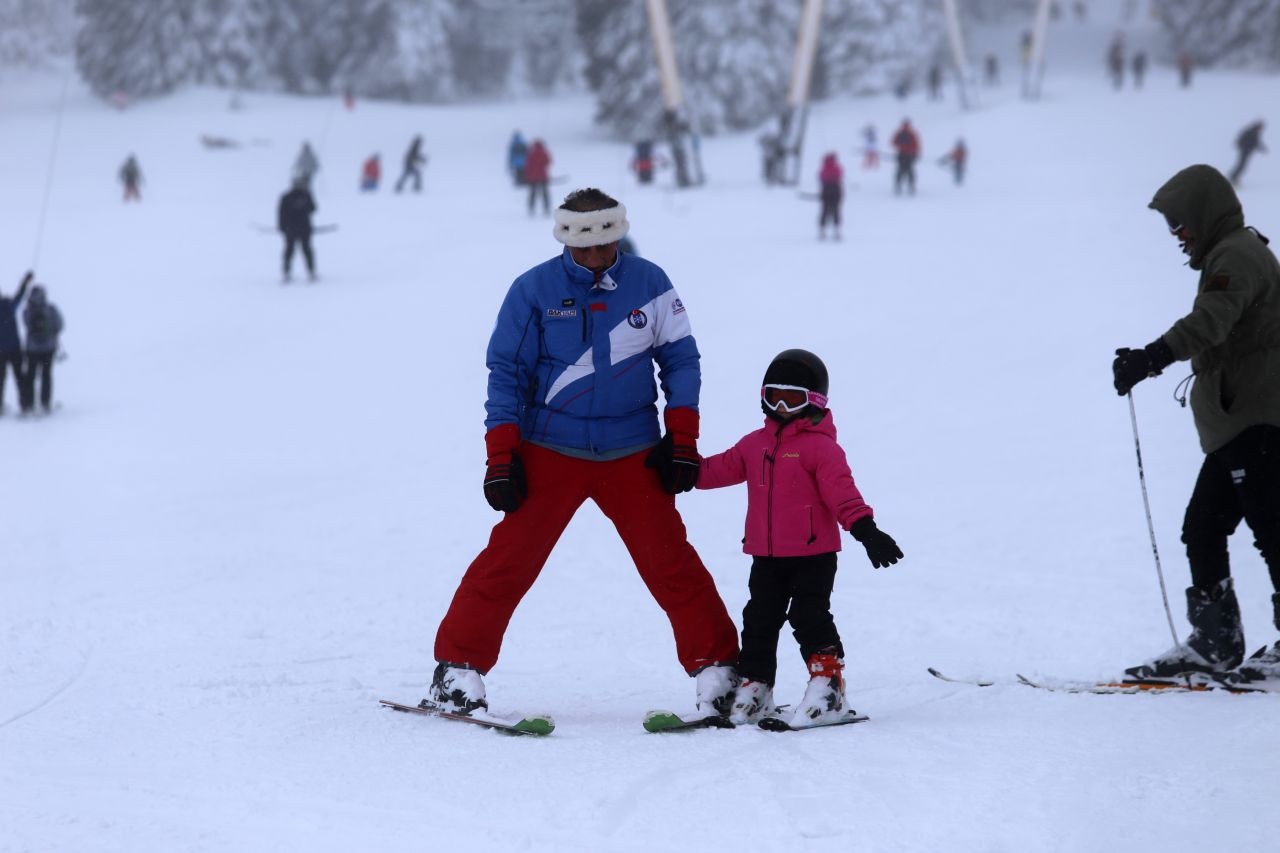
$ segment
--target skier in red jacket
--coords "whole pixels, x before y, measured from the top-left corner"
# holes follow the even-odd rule
[[[830,152],[825,155],[819,174],[821,207],[819,226],[819,239],[825,239],[827,223],[831,222],[834,228],[834,237],[837,241],[841,239],[841,208],[843,196],[843,169],[839,163],[835,152]]]
[[[702,460],[696,488],[708,490],[747,482],[748,507],[743,551],[753,557],[749,586],[751,597],[744,609],[738,686],[729,719],[736,724],[755,722],[774,713],[772,690],[777,668],[777,647],[781,626],[789,620],[811,677],[803,699],[794,712],[792,726],[831,722],[854,712],[846,704],[842,671],[844,650],[829,607],[843,528],[862,544],[876,569],[896,563],[904,555],[891,536],[877,528],[872,512],[854,482],[827,406],[828,373],[820,358],[804,350],[794,349],[781,352],[767,368],[761,394],[766,423],[726,451]]]
[[[916,184],[915,164],[921,153],[921,144],[918,136],[908,119],[904,119],[892,139],[892,144],[897,156],[897,168],[894,181],[894,193],[900,194],[904,182],[906,183],[910,194],[914,195]]]
[[[542,139],[535,139],[530,147],[525,161],[524,178],[529,187],[528,210],[530,215],[534,215],[536,199],[541,199],[544,215],[550,215],[549,180],[549,169],[552,159]]]

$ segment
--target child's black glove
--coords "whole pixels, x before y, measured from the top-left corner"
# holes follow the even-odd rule
[[[849,530],[850,534],[863,545],[872,564],[877,569],[894,564],[905,556],[892,537],[884,531],[879,530],[871,516],[864,516],[854,523]]]

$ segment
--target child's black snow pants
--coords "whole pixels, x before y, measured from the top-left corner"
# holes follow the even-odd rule
[[[843,648],[830,609],[830,598],[837,566],[837,553],[831,553],[801,557],[754,557],[749,581],[750,599],[743,611],[742,643],[737,673],[743,678],[774,685],[777,666],[777,646],[782,625],[789,621],[805,662],[814,653],[834,647],[838,656],[843,657]]]

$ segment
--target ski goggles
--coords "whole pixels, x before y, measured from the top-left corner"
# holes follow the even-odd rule
[[[1169,229],[1169,233],[1173,235],[1178,235],[1183,230],[1185,226],[1178,222],[1172,217],[1165,213],[1164,218]]]
[[[827,402],[827,396],[799,386],[776,384],[765,384],[760,391],[763,403],[774,411],[782,410],[788,413],[794,413],[811,404],[819,408],[826,408]]]

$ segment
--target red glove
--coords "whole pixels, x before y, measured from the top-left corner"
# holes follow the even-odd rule
[[[527,485],[523,466],[519,457],[515,452],[521,442],[520,430],[516,424],[502,424],[487,431],[485,438],[487,454],[487,465],[483,487],[486,500],[493,509],[502,512],[515,512],[527,496]]]
[[[666,408],[663,415],[667,431],[660,443],[651,451],[646,461],[647,466],[656,469],[664,490],[672,495],[692,490],[696,485],[701,461],[697,451],[696,442],[699,432],[699,414],[692,407]]]

